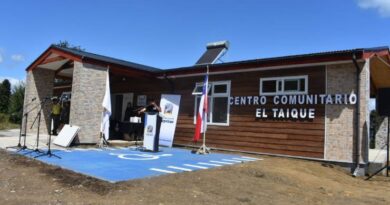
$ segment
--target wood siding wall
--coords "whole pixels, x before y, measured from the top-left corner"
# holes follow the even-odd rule
[[[263,107],[270,107],[286,108],[289,106],[276,106],[272,105],[272,96],[267,101],[267,105],[263,106],[239,106],[231,105],[230,110],[230,119],[229,126],[222,126],[208,125],[207,136],[206,142],[208,146],[212,147],[254,152],[298,156],[316,158],[324,158],[324,143],[325,127],[324,114],[325,106],[321,105],[309,106],[316,109],[316,115],[314,120],[308,121],[277,120],[267,119],[256,119],[255,114],[256,108]],[[231,80],[231,96],[254,96],[259,95],[259,82],[261,77],[273,77],[303,75],[308,75],[308,90],[309,94],[321,94],[325,93],[325,67],[315,67],[311,68],[291,69],[269,71],[241,73],[217,75],[211,75],[208,81],[220,81]],[[182,78],[174,80],[176,87],[176,92],[182,96],[178,121],[175,136],[174,144],[187,145],[193,145],[192,140],[194,132],[194,109],[195,97],[191,95],[193,89],[196,82],[202,82],[204,77],[193,77],[189,78]]]
[[[239,106],[231,105],[229,126],[223,126],[209,125],[207,132],[207,145],[212,147],[253,152],[319,158],[324,158],[324,144],[325,126],[324,115],[325,105],[313,105],[309,108],[316,108],[316,115],[314,120],[308,121],[277,120],[267,119],[256,119],[255,114],[256,108],[263,107],[272,107],[285,108],[289,106],[274,106],[270,103],[264,106]],[[143,79],[135,79],[127,78],[124,82],[120,77],[112,79],[112,93],[130,92],[134,93],[135,100],[138,95],[146,95],[150,98],[159,99],[162,93],[173,93],[181,95],[181,101],[178,121],[174,140],[174,144],[183,145],[195,145],[192,141],[195,126],[194,123],[194,115],[195,97],[191,94],[194,88],[196,82],[203,82],[203,76],[197,77],[189,77],[173,79],[170,84],[167,80]],[[308,75],[308,90],[309,94],[321,94],[325,93],[325,67],[313,67],[309,68],[301,68],[229,74],[217,75],[210,75],[209,82],[231,80],[231,96],[259,96],[259,82],[261,77],[276,77],[285,76]],[[272,96],[267,100],[272,103]],[[199,141],[197,146],[202,145]]]
[[[111,84],[111,93],[134,93],[134,97],[133,102],[135,103],[138,95],[147,95],[147,99],[153,99],[160,100],[161,94],[166,93],[172,93],[171,86],[167,80],[156,79],[148,78],[140,78],[124,77],[116,75],[112,75],[111,80],[110,78]]]

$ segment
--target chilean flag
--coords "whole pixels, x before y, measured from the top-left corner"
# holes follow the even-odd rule
[[[206,130],[207,126],[207,122],[208,102],[208,77],[208,71],[205,77],[201,99],[199,104],[199,108],[196,119],[196,125],[194,137],[194,142],[197,142],[200,138],[200,133],[204,133]]]

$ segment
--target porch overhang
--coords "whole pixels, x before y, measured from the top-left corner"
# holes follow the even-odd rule
[[[73,71],[74,67],[73,65],[75,61],[99,66],[109,68],[111,73],[124,76],[135,77],[155,77],[154,73],[145,69],[151,69],[159,70],[154,68],[141,65],[129,62],[123,61],[82,51],[75,50],[66,48],[61,48],[57,46],[52,45],[43,53],[31,64],[27,67],[26,71],[32,71],[35,69],[47,69],[55,71],[56,77],[65,78],[72,78]],[[127,65],[135,65],[133,67]]]
[[[371,94],[369,94],[373,97],[376,96],[376,90],[382,88],[390,88],[390,59],[389,55],[385,55],[381,56],[379,55],[375,55],[370,58],[370,70],[371,90]]]

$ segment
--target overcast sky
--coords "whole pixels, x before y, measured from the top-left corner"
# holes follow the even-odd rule
[[[390,29],[390,0],[290,0],[240,0],[202,0],[190,1],[168,0],[129,1],[75,0],[58,1],[48,0],[33,1],[27,0],[2,0],[0,6],[1,25],[0,30],[0,79],[9,78],[13,83],[25,78],[25,68],[43,52],[50,44],[65,40],[75,45],[79,45],[88,51],[161,68],[170,68],[193,65],[204,51],[206,43],[221,40],[230,40],[231,46],[223,61],[230,61],[335,50],[366,47],[388,46]]]

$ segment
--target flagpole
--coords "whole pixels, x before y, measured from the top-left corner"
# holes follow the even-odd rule
[[[99,148],[103,148],[109,144],[107,144],[105,143],[105,139],[104,139],[105,137],[103,131],[102,133],[102,128],[100,131],[100,139]],[[101,117],[101,122],[103,121],[105,109],[103,106],[103,109]],[[110,66],[108,64],[107,69],[107,74],[105,75],[109,75]],[[108,83],[110,82],[105,82]],[[107,88],[107,85],[106,86]]]
[[[197,152],[197,154],[209,154],[211,149],[206,146],[206,133],[207,129],[204,129],[203,136],[203,141],[202,145]],[[207,127],[207,112],[204,108],[203,113],[204,118],[203,121],[203,126]],[[207,82],[206,89],[205,87],[206,93],[206,98],[208,98],[208,79]],[[209,65],[208,63],[206,68],[207,68],[206,74],[208,77],[209,73]],[[207,100],[208,102],[208,99],[204,99]]]

